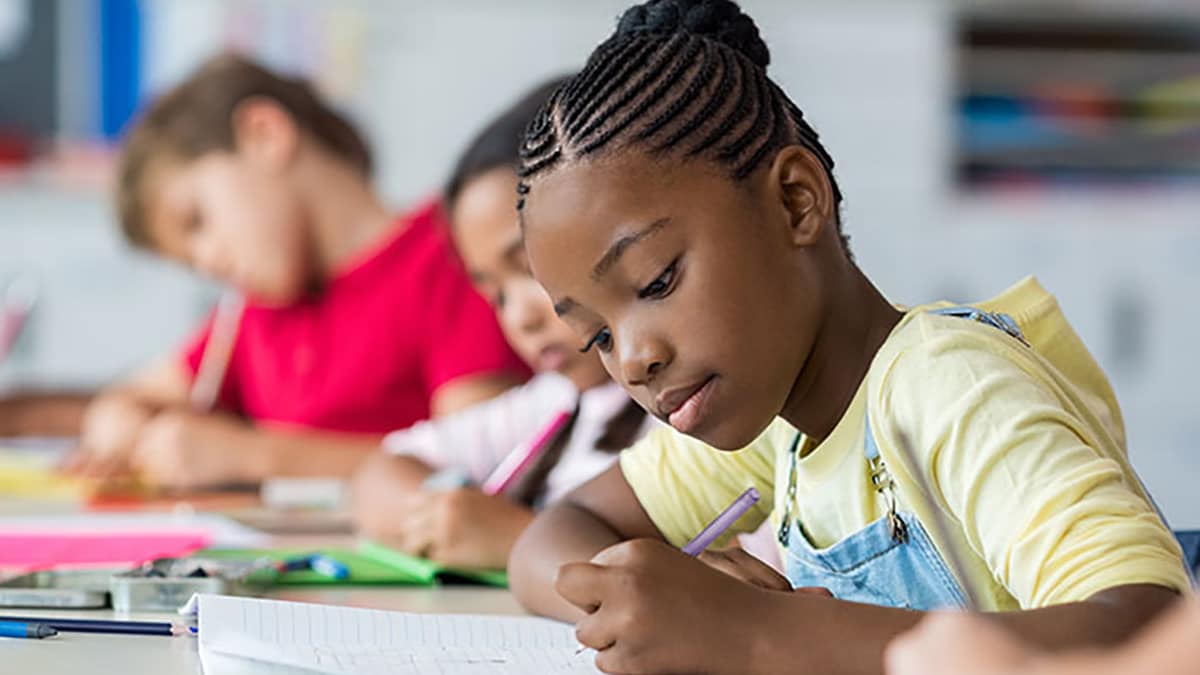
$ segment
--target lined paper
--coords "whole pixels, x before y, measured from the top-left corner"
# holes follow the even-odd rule
[[[207,675],[226,675],[233,672],[231,657],[236,657],[237,673],[309,672],[336,675],[405,675],[416,673],[435,675],[545,673],[549,675],[587,673],[597,673],[590,654],[576,654],[577,646],[571,626],[540,618],[418,614],[223,596],[200,596],[200,656]]]

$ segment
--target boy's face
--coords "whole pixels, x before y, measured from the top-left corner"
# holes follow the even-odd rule
[[[146,183],[147,228],[156,251],[234,287],[256,300],[270,304],[288,304],[304,294],[313,282],[312,247],[301,202],[284,177],[232,152],[211,152],[191,162],[163,163],[153,169]]]
[[[581,390],[602,384],[608,377],[595,354],[580,354],[575,334],[554,313],[548,296],[530,273],[515,209],[517,178],[511,169],[501,168],[484,174],[468,182],[457,197],[453,212],[455,242],[476,288],[493,306],[508,341],[522,358],[537,371],[555,370],[568,377]]]
[[[595,160],[571,162],[534,181],[525,209],[525,240],[531,267],[552,298],[556,310],[584,342],[592,341],[608,370],[643,407],[679,430],[721,449],[738,449],[750,443],[783,408],[812,347],[821,303],[820,282],[808,250],[792,245],[789,211],[774,197],[767,170],[736,183],[706,162],[655,161],[633,152],[621,152]]]

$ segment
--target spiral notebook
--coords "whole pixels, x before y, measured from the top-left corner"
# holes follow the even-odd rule
[[[205,675],[237,675],[321,673],[332,675],[510,675],[522,674],[567,675],[600,673],[593,665],[593,653],[579,653],[572,626],[540,618],[406,613],[204,594],[199,597],[199,652]]]

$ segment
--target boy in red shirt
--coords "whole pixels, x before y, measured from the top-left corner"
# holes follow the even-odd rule
[[[436,205],[430,204],[397,219],[380,201],[369,185],[370,159],[365,144],[347,122],[319,101],[306,83],[282,78],[244,59],[222,55],[152,105],[131,132],[119,171],[118,206],[122,228],[130,241],[235,287],[245,298],[213,413],[188,409],[189,392],[206,349],[211,319],[183,350],[103,393],[86,413],[75,470],[102,476],[131,467],[152,484],[178,488],[257,481],[272,475],[346,475],[386,432],[490,398],[521,380],[528,371],[507,346],[488,306],[475,292],[453,252]]]

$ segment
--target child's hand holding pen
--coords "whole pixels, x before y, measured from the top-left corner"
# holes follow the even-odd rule
[[[790,596],[747,584],[717,570],[663,542],[641,539],[624,542],[602,551],[589,562],[564,565],[557,574],[556,589],[562,597],[589,614],[576,624],[576,635],[581,645],[597,650],[596,666],[606,672],[637,672],[658,673],[679,672],[738,673],[755,672],[746,659],[751,655],[748,647],[760,639],[750,615],[758,615],[772,596]]]
[[[162,412],[145,424],[133,453],[132,465],[149,485],[173,489],[193,489],[217,485],[255,482],[267,473],[259,464],[265,460],[265,453],[255,451],[251,429],[244,421],[230,415],[217,413],[204,414],[179,409]]]

